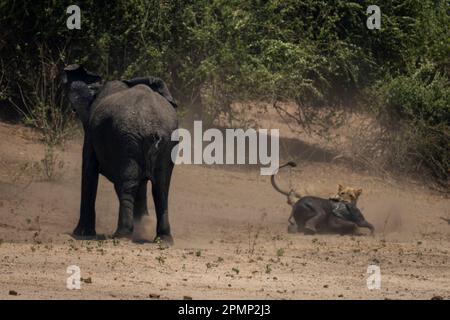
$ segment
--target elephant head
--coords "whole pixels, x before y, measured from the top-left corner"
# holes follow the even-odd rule
[[[75,64],[65,67],[62,80],[66,87],[69,99],[75,111],[85,127],[87,125],[89,118],[90,107],[95,98],[97,92],[100,87],[99,83],[102,79],[100,76],[88,71],[83,68],[85,67]]]

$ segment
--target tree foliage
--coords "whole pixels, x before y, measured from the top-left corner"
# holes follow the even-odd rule
[[[54,103],[48,99],[61,99],[58,94],[43,97],[36,93],[36,79],[46,80],[49,86],[58,79],[58,73],[64,64],[78,62],[99,73],[106,79],[148,75],[160,76],[167,82],[181,106],[201,117],[213,120],[224,114],[230,115],[232,102],[249,100],[276,101],[294,101],[298,109],[291,115],[301,128],[329,127],[339,112],[356,104],[365,92],[372,91],[382,96],[376,102],[385,101],[385,107],[372,108],[380,118],[393,120],[399,117],[403,121],[423,121],[438,131],[443,122],[448,127],[448,84],[450,63],[449,4],[447,0],[382,0],[377,2],[382,14],[381,30],[369,30],[366,26],[366,8],[373,2],[338,0],[151,0],[83,1],[80,5],[82,12],[82,30],[70,30],[66,29],[66,8],[73,3],[67,0],[62,1],[0,0],[0,99],[25,110],[24,100],[31,106]],[[435,77],[431,86],[426,79],[419,83],[417,71],[427,65],[433,65]],[[379,84],[386,81],[390,84],[383,87]],[[445,148],[438,152],[449,152]]]

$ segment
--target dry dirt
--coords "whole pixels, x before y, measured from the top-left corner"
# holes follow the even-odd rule
[[[311,156],[292,171],[291,184],[305,193],[327,197],[335,192],[337,183],[362,187],[364,191],[359,203],[365,217],[376,226],[376,236],[294,235],[286,233],[289,208],[285,198],[272,189],[268,177],[260,176],[258,167],[217,166],[177,166],[174,172],[170,198],[170,214],[175,246],[165,250],[156,244],[135,244],[128,240],[75,241],[69,235],[78,220],[80,191],[81,139],[75,139],[58,151],[57,176],[54,181],[43,180],[40,161],[44,156],[44,147],[37,140],[34,132],[21,126],[0,123],[0,299],[182,299],[186,296],[198,299],[427,299],[437,296],[450,299],[450,225],[439,218],[450,216],[450,200],[416,184],[390,182],[325,161],[327,157]],[[97,230],[99,234],[111,235],[116,225],[118,204],[111,184],[101,177],[97,201]],[[83,279],[80,290],[66,289],[67,269],[69,265],[79,265]],[[381,289],[372,291],[366,287],[368,265],[379,265],[381,272]],[[305,145],[298,143],[296,152],[318,152],[315,148],[300,149]],[[290,184],[286,171],[279,176],[279,183]],[[154,233],[155,218],[152,214],[150,231]],[[153,211],[153,203],[149,197],[149,208]]]

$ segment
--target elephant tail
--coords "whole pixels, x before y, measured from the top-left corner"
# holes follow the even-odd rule
[[[148,179],[151,179],[154,175],[155,165],[157,162],[157,158],[161,148],[163,147],[162,137],[158,136],[154,136],[154,138],[149,140],[144,140],[143,151],[145,169],[145,174]]]

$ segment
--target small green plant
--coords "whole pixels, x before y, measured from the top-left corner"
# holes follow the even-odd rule
[[[162,256],[158,256],[155,258],[159,263],[160,265],[164,265],[165,263],[166,258]]]
[[[159,237],[156,241],[157,245],[159,250],[167,250],[169,248]]]
[[[270,274],[272,271],[271,265],[269,264],[268,263],[265,267],[265,272],[266,274]]]
[[[440,184],[448,187],[450,180],[450,79],[434,65],[425,63],[412,73],[379,81],[373,92],[372,107],[381,123],[386,129],[383,139],[385,143],[381,148],[387,166],[406,172],[419,172],[424,175],[424,169],[431,175],[435,177]]]
[[[197,250],[195,253],[196,256],[199,257],[202,255],[201,250]]]
[[[279,248],[276,253],[277,257],[279,258],[283,256],[285,252],[285,251],[283,248]]]
[[[39,180],[48,181],[52,181],[57,179],[61,175],[64,165],[64,161],[59,159],[59,157],[55,150],[54,146],[45,145],[44,157],[39,161],[32,161],[26,162],[20,166],[16,174],[14,175],[13,180],[15,181],[19,180],[22,176],[30,176],[31,180],[30,182],[36,178]]]
[[[260,223],[255,227],[252,225],[248,224],[247,231],[248,229],[248,253],[250,257],[254,254],[257,243],[258,240],[263,227],[263,224],[267,215],[266,213],[262,213]]]
[[[27,125],[36,128],[42,135],[42,140],[47,147],[51,147],[62,144],[72,133],[74,128],[74,116],[67,104],[63,93],[64,89],[59,75],[59,71],[64,62],[64,53],[62,52],[58,55],[54,55],[46,44],[41,43],[36,47],[38,54],[34,59],[36,60],[35,69],[31,68],[30,72],[34,72],[33,77],[26,77],[19,83],[17,89],[19,94],[20,100],[9,99],[9,101],[23,117],[23,122]]]
[[[58,171],[62,170],[64,166],[64,162],[62,160],[58,160],[58,155],[56,154],[53,146],[47,146],[45,150],[44,158],[41,161],[41,166],[43,177],[47,180],[54,180],[57,176]]]

